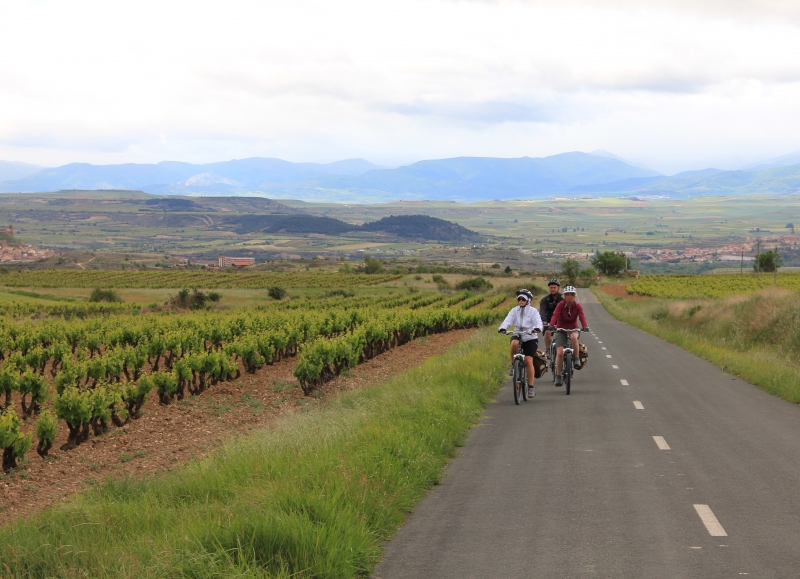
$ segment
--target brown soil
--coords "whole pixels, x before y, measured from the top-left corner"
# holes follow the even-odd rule
[[[618,285],[608,285],[598,286],[598,289],[611,296],[617,298],[617,297],[627,299],[651,299],[650,296],[644,296],[637,294],[628,294],[625,285],[622,284]]]
[[[0,508],[4,522],[39,511],[57,501],[62,501],[110,476],[146,476],[168,471],[219,446],[226,439],[268,424],[298,408],[319,403],[333,394],[380,384],[392,375],[419,365],[423,361],[471,335],[477,330],[467,329],[424,337],[388,351],[354,368],[348,376],[340,376],[326,384],[310,397],[305,397],[293,375],[295,359],[286,359],[251,374],[242,373],[240,379],[216,385],[199,394],[163,407],[152,393],[142,410],[142,417],[99,437],[91,437],[88,441],[69,451],[58,450],[66,442],[68,431],[63,421],[59,423],[60,432],[48,458],[44,460],[37,455],[34,443],[25,460],[15,472],[0,476]],[[14,398],[15,409],[21,417],[20,399]],[[25,424],[25,430],[32,431],[34,419]]]

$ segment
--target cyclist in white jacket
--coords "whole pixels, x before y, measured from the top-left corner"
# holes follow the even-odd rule
[[[532,304],[533,296],[529,290],[522,289],[517,292],[518,306],[512,309],[500,326],[498,331],[505,334],[508,327],[513,325],[516,332],[537,330],[539,333],[544,328],[539,313]],[[535,374],[533,364],[533,358],[538,348],[538,334],[526,334],[521,336],[522,351],[525,356],[526,370],[529,392],[529,398],[535,396],[534,385]],[[512,335],[510,350],[513,364],[513,357],[519,352],[519,341]]]

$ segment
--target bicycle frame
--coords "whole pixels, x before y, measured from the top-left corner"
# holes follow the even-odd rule
[[[513,379],[512,388],[513,388],[515,404],[519,405],[521,401],[528,401],[528,391],[527,368],[524,354],[518,350],[518,353],[514,355],[512,365],[513,373],[512,371]],[[521,350],[521,337],[524,335],[534,335],[538,334],[537,329],[528,331],[512,332],[512,341],[516,340],[519,344]]]
[[[563,347],[562,362],[562,373],[561,371],[562,382],[565,387],[565,394],[569,396],[571,389],[571,379],[574,375],[573,360],[575,353],[574,349],[571,346],[571,334],[577,333],[577,339],[578,341],[582,331],[577,329],[570,329],[558,328],[554,331],[566,334],[567,338],[567,345]],[[555,344],[555,340],[553,340],[553,345]],[[552,364],[556,364],[554,360]]]

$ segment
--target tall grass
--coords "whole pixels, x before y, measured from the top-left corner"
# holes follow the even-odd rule
[[[781,289],[767,289],[756,293],[732,296],[724,299],[706,300],[671,300],[661,299],[639,300],[614,299],[601,291],[594,292],[609,312],[618,319],[669,341],[688,350],[774,394],[792,402],[800,403],[800,297],[800,293]]]
[[[111,480],[67,504],[0,529],[0,577],[195,577],[296,577],[341,578],[366,576],[378,560],[382,541],[391,537],[428,488],[438,483],[444,467],[503,379],[508,344],[484,329],[471,338],[382,386],[342,396],[315,410],[287,418],[274,429],[259,432],[177,472],[145,480]]]

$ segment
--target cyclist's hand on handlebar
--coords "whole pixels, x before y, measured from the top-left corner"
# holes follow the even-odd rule
[[[584,326],[583,331],[590,331],[590,328],[589,327],[585,327]]]
[[[501,328],[502,329],[498,329],[498,333],[505,334],[507,333],[506,330]]]

